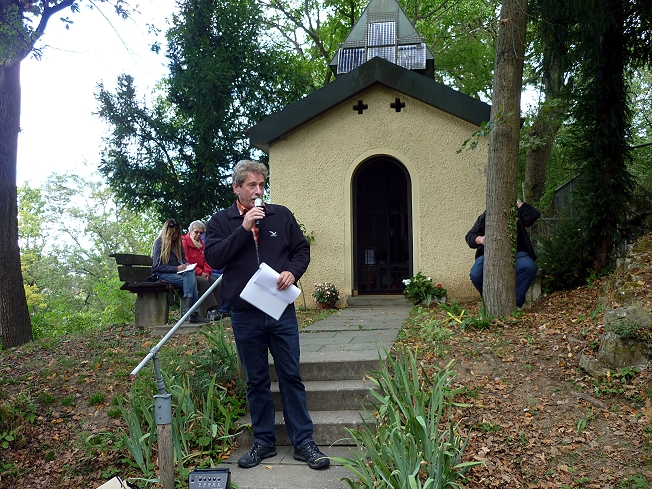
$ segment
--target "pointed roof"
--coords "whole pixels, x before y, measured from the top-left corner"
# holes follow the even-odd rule
[[[431,77],[434,70],[434,56],[401,7],[395,0],[371,0],[351,31],[334,56],[329,65],[337,77],[357,67],[376,56]]]
[[[489,121],[491,108],[488,104],[439,83],[422,75],[380,58],[376,57],[353,70],[337,78],[329,84],[263,120],[248,130],[248,134],[251,144],[267,153],[271,143],[359,93],[377,84],[393,89],[438,109],[478,126],[485,121]]]

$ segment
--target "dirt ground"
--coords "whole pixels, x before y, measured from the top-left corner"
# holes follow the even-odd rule
[[[603,331],[604,311],[626,304],[639,305],[652,313],[652,238],[648,235],[628,256],[627,263],[617,269],[612,276],[588,286],[543,297],[524,310],[521,318],[496,323],[486,330],[458,329],[450,339],[438,342],[435,349],[418,340],[413,346],[419,346],[420,358],[425,365],[440,366],[455,358],[456,386],[468,389],[461,400],[471,406],[454,411],[462,434],[471,433],[465,459],[481,461],[486,464],[471,470],[467,487],[532,488],[589,488],[640,489],[652,487],[652,383],[652,372],[648,369],[638,372],[629,369],[616,371],[608,377],[593,379],[578,367],[581,352],[594,350]],[[478,304],[466,306],[470,314],[477,313]],[[443,311],[438,311],[435,317],[452,319]]]
[[[652,312],[652,235],[648,235],[613,276],[574,290],[545,296],[523,311],[522,317],[499,321],[484,330],[451,326],[452,336],[435,340],[411,336],[408,329],[402,341],[418,348],[420,361],[428,368],[442,366],[455,358],[456,386],[466,388],[466,393],[456,400],[470,406],[456,408],[454,414],[461,434],[471,434],[464,459],[485,462],[468,473],[467,488],[589,488],[640,489],[652,486],[652,388],[650,370],[614,372],[609,378],[593,379],[578,368],[580,352],[594,348],[603,332],[602,320],[605,311],[625,303],[639,305]],[[158,339],[127,325],[115,326],[82,338],[45,339],[18,349],[0,352],[0,487],[41,488],[95,488],[117,474],[130,475],[133,471],[111,447],[116,432],[125,428],[122,418],[110,415],[113,397],[128,391],[130,370],[147,354]],[[200,333],[177,336],[166,347],[190,355],[207,347]],[[10,441],[6,437],[12,422],[21,417],[29,419]],[[477,314],[478,304],[463,304],[467,314]],[[450,320],[443,308],[434,308],[436,318]],[[23,405],[19,412],[6,411],[7,404]],[[150,368],[141,375],[153,375]]]

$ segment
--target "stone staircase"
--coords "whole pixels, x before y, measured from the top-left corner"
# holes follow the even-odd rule
[[[307,392],[308,408],[314,423],[314,438],[319,446],[354,445],[348,435],[346,428],[354,430],[362,427],[365,407],[369,405],[371,384],[366,378],[366,373],[380,370],[380,363],[385,357],[385,350],[389,350],[411,309],[411,305],[401,296],[358,296],[349,299],[349,307],[341,310],[328,318],[302,330],[300,337],[301,345],[301,372]],[[280,394],[272,360],[270,355],[270,371],[272,378],[272,389],[277,411],[276,419],[277,446],[291,445],[286,433],[281,410]],[[238,437],[238,447],[249,447],[253,441],[251,431],[246,429]],[[243,424],[250,424],[250,419],[248,415],[239,421]]]
[[[308,407],[313,420],[315,441],[327,456],[351,458],[356,449],[345,428],[356,429],[361,426],[364,407],[369,400],[370,383],[365,380],[367,372],[377,371],[385,357],[385,350],[389,350],[413,306],[401,296],[363,297],[350,298],[347,308],[338,311],[330,317],[302,330],[300,336],[302,377],[306,386]],[[342,480],[346,478],[356,480],[351,471],[333,461],[327,470],[312,470],[304,463],[293,460],[293,448],[289,444],[281,412],[278,385],[274,382],[273,386],[276,408],[277,455],[263,461],[259,466],[244,470],[237,465],[237,459],[248,450],[253,440],[250,429],[244,430],[238,437],[238,449],[222,462],[229,469],[233,486],[242,489],[345,489],[349,486]],[[270,373],[275,381],[273,364],[270,358]],[[249,416],[239,422],[249,423]]]

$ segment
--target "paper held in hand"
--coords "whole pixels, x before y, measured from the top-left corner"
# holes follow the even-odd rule
[[[188,264],[185,269],[181,270],[176,273],[181,274],[194,270],[197,264],[196,263],[194,264]]]
[[[276,287],[277,280],[280,274],[264,263],[261,263],[258,269],[248,282],[240,295],[241,298],[267,314],[277,320],[281,317],[288,304],[292,303],[300,294],[300,289],[294,285],[285,290],[278,290]]]

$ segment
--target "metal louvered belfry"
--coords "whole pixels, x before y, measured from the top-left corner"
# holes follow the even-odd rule
[[[379,57],[407,69],[419,72],[426,75],[432,73],[434,65],[434,57],[426,45],[423,38],[416,31],[399,5],[393,0],[372,0],[367,7],[347,38],[341,45],[330,65],[336,75],[348,73],[374,57]]]

